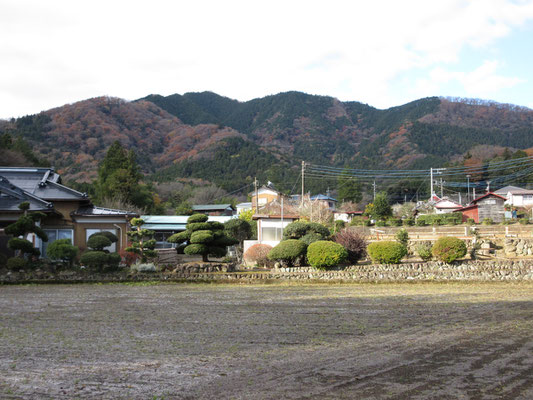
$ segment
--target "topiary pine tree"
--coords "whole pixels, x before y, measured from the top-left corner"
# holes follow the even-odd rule
[[[16,252],[16,254],[23,258],[25,253],[37,256],[41,255],[39,249],[33,247],[32,243],[26,239],[28,234],[33,233],[44,241],[49,241],[46,233],[35,223],[46,216],[45,214],[39,212],[27,213],[31,205],[27,202],[22,202],[18,207],[23,211],[23,215],[14,223],[9,225],[5,228],[5,233],[14,236],[8,243],[8,247]]]
[[[157,241],[153,238],[154,232],[150,230],[141,228],[145,221],[140,218],[133,218],[130,222],[134,228],[132,231],[128,231],[127,234],[131,241],[131,246],[127,247],[125,250],[139,255],[143,263],[147,262],[149,258],[157,257],[157,253],[154,249]]]
[[[184,249],[184,253],[190,255],[201,255],[204,262],[208,262],[208,256],[223,257],[226,253],[226,247],[237,244],[238,240],[232,238],[226,235],[224,231],[224,224],[217,222],[208,222],[208,216],[201,214],[195,214],[187,219],[186,231],[175,234],[167,240],[172,243],[189,243]]]

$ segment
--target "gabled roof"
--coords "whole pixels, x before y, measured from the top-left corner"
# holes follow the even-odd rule
[[[139,215],[138,213],[122,210],[112,209],[108,208],[98,207],[90,205],[91,206],[86,206],[78,208],[78,209],[70,214],[73,216],[116,216],[135,217]]]
[[[444,209],[449,209],[462,208],[461,204],[450,199],[446,197],[443,198],[438,200],[435,204],[435,208]],[[450,204],[445,204],[448,203]]]
[[[312,200],[321,200],[332,201],[337,202],[337,200],[329,196],[321,194],[320,194],[313,196],[309,199]]]
[[[278,194],[281,194],[281,192],[280,192],[272,187],[273,186],[264,185],[257,189],[259,195],[261,191],[272,191]],[[249,193],[250,196],[254,196],[255,194],[255,190]]]
[[[0,175],[0,210],[4,212],[22,212],[18,207],[21,202],[28,202],[30,205],[29,211],[48,211],[53,210],[53,204],[37,197],[14,185],[6,178]]]
[[[60,175],[50,168],[24,168],[0,167],[0,175],[9,180],[10,183],[27,192],[44,200],[88,200],[87,193],[82,193],[62,185]]]
[[[143,228],[148,229],[162,231],[176,231],[185,230],[186,228],[187,221],[190,216],[178,216],[156,215],[144,215],[140,218],[144,220]],[[224,223],[234,218],[233,216],[209,216],[208,221]]]
[[[503,201],[507,200],[506,198],[500,195],[496,194],[492,192],[489,192],[471,201],[470,205],[476,204],[476,203],[485,198],[491,196],[499,198],[505,200]]]
[[[198,211],[202,210],[207,211],[223,211],[229,209],[234,210],[233,206],[230,204],[209,204],[205,205],[194,205],[191,207],[194,211]]]
[[[501,188],[493,192],[493,193],[501,195],[505,195],[509,192],[520,191],[525,190],[527,190],[519,187],[509,185]]]

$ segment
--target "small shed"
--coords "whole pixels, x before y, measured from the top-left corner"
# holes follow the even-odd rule
[[[504,205],[506,198],[492,192],[489,192],[484,195],[479,197],[474,200],[467,206],[455,211],[460,212],[464,215],[462,219],[464,223],[469,218],[473,219],[476,223],[482,222],[485,219],[489,218],[496,222],[501,222],[504,220],[505,212]]]

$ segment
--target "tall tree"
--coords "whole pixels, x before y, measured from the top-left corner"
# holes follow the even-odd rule
[[[345,168],[341,175],[338,179],[337,187],[338,195],[338,200],[345,202],[352,201],[350,202],[359,203],[362,199],[362,188],[360,183],[355,177],[351,176],[349,170]]]

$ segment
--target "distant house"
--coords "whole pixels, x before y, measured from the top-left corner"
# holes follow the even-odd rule
[[[248,194],[251,198],[252,208],[257,209],[262,207],[276,200],[281,201],[282,194],[271,186],[263,186],[257,189],[257,195],[255,191]]]
[[[175,233],[181,232],[186,230],[186,226],[189,216],[178,216],[156,215],[143,215],[141,218],[143,219],[144,223],[142,227],[154,231],[155,233],[154,237],[157,241],[156,248],[169,248],[176,246],[166,240]],[[232,216],[209,216],[207,221],[212,221],[224,223],[235,217]]]
[[[489,218],[496,222],[501,222],[504,220],[505,212],[504,205],[506,198],[492,192],[489,192],[482,196],[481,196],[474,200],[467,206],[457,210],[454,212],[461,212],[463,216],[462,221],[466,222],[469,218],[473,219],[476,223],[482,222],[484,219]]]
[[[435,202],[435,205],[434,205],[436,213],[439,214],[450,213],[462,208],[464,207],[459,203],[452,200],[446,197],[443,197]]]
[[[338,211],[338,210],[333,212],[334,219],[335,221],[340,220],[345,222],[348,223],[352,221],[354,217],[358,216],[362,216],[364,212],[362,211]]]
[[[318,194],[319,195],[311,196],[310,199],[313,203],[317,203],[322,206],[332,211],[334,211],[336,207],[337,200],[333,198],[328,195]]]
[[[192,210],[196,213],[201,213],[210,216],[231,216],[235,213],[235,208],[230,204],[210,204],[206,205],[193,205]]]
[[[122,210],[111,209],[94,206],[86,194],[62,185],[60,175],[50,168],[22,168],[0,167],[0,230],[18,219],[21,213],[17,206],[24,201],[28,201],[30,205],[30,211],[41,211],[47,215],[40,223],[42,229],[48,234],[49,242],[42,242],[35,234],[28,238],[35,246],[41,250],[41,256],[46,258],[46,249],[49,244],[58,239],[70,239],[73,244],[83,251],[87,248],[86,243],[91,234],[102,231],[110,231],[119,237],[119,242],[110,246],[109,251],[117,251],[126,247],[127,241],[126,233],[129,229],[129,220],[139,214]]]
[[[236,205],[236,214],[239,215],[244,211],[247,211],[252,209],[252,202],[243,202]]]
[[[522,207],[533,206],[533,190],[524,189],[519,187],[513,186],[507,186],[493,192],[507,198],[506,204],[517,207]]]

